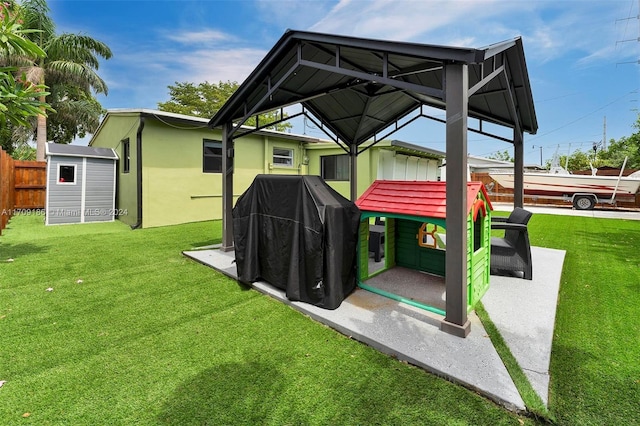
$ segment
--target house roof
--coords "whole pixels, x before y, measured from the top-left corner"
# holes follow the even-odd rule
[[[112,159],[117,160],[118,156],[114,150],[110,148],[99,148],[87,146],[67,144],[47,143],[46,146],[45,152],[47,156],[55,156],[78,157],[95,158]]]
[[[397,140],[392,140],[390,144],[392,149],[401,152],[425,154],[434,157],[443,158],[446,156],[446,152],[441,151],[430,148],[417,145]]]
[[[91,141],[89,142],[89,146],[101,130],[109,116],[128,115],[138,115],[144,117],[149,117],[169,125],[180,125],[191,126],[184,130],[201,128],[204,129],[209,129],[208,123],[209,119],[157,110],[140,108],[125,108],[121,109],[109,109],[103,118]],[[261,129],[255,133],[266,136],[271,136],[310,143],[329,142],[315,137],[266,129]],[[242,126],[247,130],[254,129],[251,126]]]
[[[408,215],[414,216],[446,219],[446,182],[437,181],[406,181],[376,180],[355,203],[363,211]],[[467,215],[474,207],[476,198],[479,192],[483,193],[489,208],[493,210],[484,186],[481,182],[467,182]]]
[[[362,145],[364,148],[381,149],[427,158],[432,158],[441,159],[447,156],[445,152],[422,146],[397,140],[391,140],[385,139],[374,144],[370,141]],[[328,145],[333,148],[340,149],[333,141],[324,141],[321,143],[308,146],[308,149],[326,149]]]
[[[212,127],[231,122],[246,119],[253,115],[300,103],[347,145],[360,145],[390,125],[425,105],[441,109],[446,109],[444,82],[446,64],[453,63],[468,65],[468,116],[512,128],[518,126],[522,131],[534,134],[538,127],[521,38],[516,38],[478,49],[367,39],[318,33],[288,30],[238,89],[209,122]]]

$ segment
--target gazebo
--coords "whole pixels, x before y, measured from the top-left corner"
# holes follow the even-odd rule
[[[481,48],[453,47],[379,40],[288,30],[231,97],[209,122],[210,127],[222,126],[223,164],[223,233],[222,250],[233,250],[233,234],[232,230],[234,139],[241,136],[285,120],[304,115],[350,155],[351,199],[357,199],[357,156],[369,147],[420,118],[435,120],[446,125],[447,191],[446,317],[441,323],[441,330],[464,338],[470,331],[470,323],[467,317],[467,277],[466,273],[467,219],[466,195],[467,191],[467,131],[490,136],[514,144],[515,172],[514,205],[523,206],[523,132],[535,134],[538,127],[521,38],[516,38]],[[254,131],[240,128],[248,119],[261,113],[280,109],[281,120],[270,123],[258,123]],[[483,128],[483,122],[511,128],[514,136],[510,138],[492,133]],[[284,118],[283,107],[302,104],[302,112]],[[446,110],[446,120],[430,115],[425,106]],[[469,128],[469,117],[479,120],[477,128]]]

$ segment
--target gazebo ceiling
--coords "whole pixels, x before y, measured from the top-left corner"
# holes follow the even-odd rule
[[[384,41],[288,30],[229,100],[209,122],[211,128],[229,122],[242,122],[253,115],[300,103],[343,142],[348,145],[360,145],[390,125],[424,105],[444,109],[446,104],[444,92],[444,69],[447,63],[460,63],[468,65],[468,116],[534,134],[537,130],[537,123],[521,39],[517,38],[479,49]]]

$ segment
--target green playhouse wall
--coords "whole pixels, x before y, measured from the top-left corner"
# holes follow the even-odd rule
[[[440,231],[446,235],[445,219],[410,217],[405,217],[398,215],[387,217],[382,213],[364,212],[359,231],[359,279],[362,283],[375,274],[380,273],[395,266],[399,266],[440,276],[446,276],[446,250],[419,246],[417,237],[423,224],[430,223],[438,226]],[[479,192],[477,200],[482,200],[486,207],[483,211],[479,211],[475,223],[473,219],[473,207],[468,215],[467,224],[467,272],[468,298],[467,303],[469,312],[473,308],[486,292],[489,286],[490,266],[491,211],[483,194]],[[372,274],[368,269],[369,255],[368,246],[370,222],[374,216],[386,217],[385,225],[384,268]]]

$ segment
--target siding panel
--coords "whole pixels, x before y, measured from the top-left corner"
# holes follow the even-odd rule
[[[49,171],[47,185],[47,224],[81,223],[82,192],[82,185],[83,163],[82,158],[52,156],[49,159]],[[75,184],[58,182],[58,170],[60,165],[64,165],[75,166]]]

